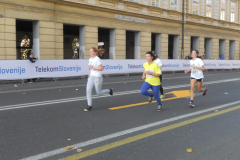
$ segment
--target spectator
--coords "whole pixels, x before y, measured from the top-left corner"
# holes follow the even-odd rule
[[[188,59],[192,59],[191,54],[189,54],[188,57]]]
[[[100,59],[104,59],[104,57],[105,49],[101,48],[97,49],[100,50],[98,52],[98,56]]]
[[[202,57],[202,60],[205,60],[205,53]]]
[[[28,55],[29,55],[28,58],[30,62],[35,63],[38,59],[38,57],[36,58],[35,59],[33,53],[31,53],[31,50],[29,50]],[[27,83],[32,83],[31,80],[31,79],[27,79]],[[36,81],[36,79],[32,79],[34,81]]]
[[[220,60],[224,60],[225,56],[223,53],[220,55]]]

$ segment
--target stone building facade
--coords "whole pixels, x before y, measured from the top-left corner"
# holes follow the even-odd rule
[[[239,0],[20,0],[0,0],[0,60],[10,60],[21,59],[24,50],[31,49],[35,56],[41,59],[72,59],[74,52],[78,52],[78,59],[89,59],[89,48],[101,46],[106,49],[105,59],[143,59],[147,51],[155,50],[162,59],[183,59],[194,49],[198,49],[201,55],[205,54],[207,59],[218,59],[221,53],[225,54],[225,59],[232,59],[239,60],[240,48],[239,44],[240,40],[240,19]],[[23,45],[23,39],[29,41],[29,45]]]

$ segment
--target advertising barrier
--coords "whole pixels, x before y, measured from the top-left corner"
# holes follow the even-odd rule
[[[19,79],[42,78],[47,78],[64,77],[81,76],[88,75],[90,71],[88,67],[88,60],[39,60],[33,64],[28,60],[0,60],[0,80],[15,80]],[[143,70],[143,65],[146,61],[145,59],[137,60],[133,59],[129,60],[102,60],[103,68],[102,74],[116,74],[137,73],[141,73]],[[240,69],[240,60],[204,60],[205,69]],[[190,68],[190,60],[165,60],[161,60],[163,64],[162,71],[181,71],[186,70]]]

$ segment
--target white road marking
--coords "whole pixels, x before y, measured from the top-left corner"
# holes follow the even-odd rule
[[[78,101],[86,100],[86,96],[82,96],[84,97],[77,97],[73,98],[61,99],[46,101],[30,103],[20,104],[14,105],[2,106],[0,107],[0,111],[8,110],[13,109],[23,108],[30,107],[40,106],[54,104],[64,103]],[[204,85],[214,84],[227,82],[236,81],[240,80],[240,78],[234,78],[236,79],[220,80],[216,81],[204,82]],[[140,90],[131,90],[133,91],[116,92],[115,91],[114,96],[118,96],[130,94],[140,93]],[[190,84],[185,84],[181,85],[169,86],[164,87],[164,90],[172,89],[177,88],[190,87]],[[108,97],[111,95],[106,95],[98,96],[94,95],[93,98],[94,99],[99,98]]]
[[[101,137],[90,140],[84,142],[76,143],[78,144],[73,144],[74,148],[73,149],[81,148],[84,147],[101,142],[118,137],[128,134],[147,129],[154,127],[171,122],[194,116],[202,114],[207,112],[211,112],[214,110],[219,110],[219,109],[227,107],[238,104],[240,103],[240,101],[236,101],[234,102],[218,106],[203,110],[187,114],[171,118],[160,121],[137,127],[126,130],[119,132],[111,134]],[[33,156],[21,159],[22,160],[37,160],[49,157],[66,152],[68,151],[62,148],[60,148],[47,152],[43,153]]]
[[[4,91],[0,91],[0,94],[9,93],[24,92],[28,91],[27,92],[35,91],[44,90],[61,89],[65,88],[80,87],[84,87],[87,85],[85,84],[81,84],[77,85],[73,85],[63,86],[47,87],[42,88],[26,89],[16,90]],[[126,83],[124,82],[129,83],[140,82],[142,81],[143,83],[143,80],[121,80],[123,81],[113,82],[104,82],[103,84],[115,84]],[[189,78],[189,76],[180,76],[178,77],[163,77],[163,80],[171,79],[175,78],[173,79],[184,78]],[[208,76],[217,75],[230,74],[232,73],[221,73],[217,74],[209,74],[205,75],[205,77]]]

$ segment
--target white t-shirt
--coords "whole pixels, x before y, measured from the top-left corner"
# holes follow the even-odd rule
[[[97,67],[102,64],[101,61],[101,59],[97,56],[93,58],[88,59],[90,60],[89,61],[88,65],[90,65],[94,67]],[[100,73],[102,72],[97,70],[91,69],[90,70],[90,75],[92,76],[99,77],[103,74]]]
[[[162,67],[162,63],[160,59],[158,58],[155,60],[153,61],[161,68],[159,69],[163,69],[160,67]],[[161,70],[160,75],[162,75],[162,71]]]
[[[191,77],[197,79],[199,79],[204,78],[203,71],[195,68],[191,68]],[[194,61],[193,58],[190,62],[190,65],[193,65],[199,67],[205,66],[204,65],[203,61],[199,58],[196,58]]]

